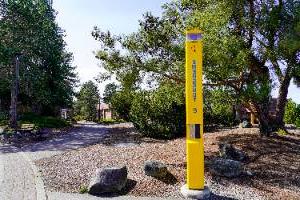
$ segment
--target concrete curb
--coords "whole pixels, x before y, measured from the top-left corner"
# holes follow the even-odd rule
[[[1,184],[4,184],[4,163],[2,157],[3,155],[0,154],[0,187],[3,188],[3,185]],[[4,199],[4,197],[3,190],[0,190],[0,199]],[[0,145],[2,145],[1,142]]]
[[[28,163],[29,163],[32,170],[34,174],[35,184],[37,199],[38,200],[46,200],[48,199],[46,194],[45,189],[44,183],[42,179],[42,177],[35,164],[34,163],[27,154],[22,151],[20,152],[19,152]]]

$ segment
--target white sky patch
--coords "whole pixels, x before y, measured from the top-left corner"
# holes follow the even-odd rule
[[[67,44],[67,49],[73,53],[74,59],[73,65],[77,66],[77,70],[81,84],[89,80],[93,80],[100,72],[105,72],[99,65],[100,61],[96,59],[93,52],[100,48],[99,43],[92,37],[91,33],[94,26],[98,26],[101,30],[105,31],[109,30],[113,34],[128,34],[137,31],[139,23],[138,20],[142,18],[142,14],[148,11],[152,12],[156,16],[160,16],[162,12],[161,5],[171,0],[153,0],[149,1],[133,0],[128,1],[120,0],[84,0],[54,0],[53,5],[54,9],[58,11],[57,20],[59,26],[63,28],[66,32],[65,40]],[[101,94],[104,90],[105,85],[109,82],[112,82],[116,79],[99,84],[98,83]]]
[[[94,26],[98,26],[101,30],[105,31],[109,30],[113,34],[128,34],[137,31],[139,23],[138,20],[142,18],[142,14],[148,11],[152,12],[156,16],[160,16],[162,12],[161,6],[163,3],[170,2],[170,0],[153,0],[149,1],[145,0],[132,0],[128,1],[120,0],[69,0],[54,0],[53,5],[54,9],[58,11],[57,20],[59,26],[63,28],[66,32],[65,40],[68,46],[68,50],[73,53],[74,57],[73,65],[77,66],[77,70],[79,77],[81,83],[94,79],[100,72],[104,72],[99,65],[100,61],[95,58],[94,52],[99,48],[99,44],[91,35]],[[293,84],[290,85],[288,96],[298,103],[300,103],[300,89]],[[98,84],[101,94],[102,94],[107,83],[115,81],[115,79]],[[276,89],[271,93],[275,98],[278,94],[278,89]]]

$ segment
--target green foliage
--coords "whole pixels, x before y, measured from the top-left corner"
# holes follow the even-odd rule
[[[108,31],[106,32],[97,27],[93,30],[92,35],[101,44],[101,48],[97,53],[97,58],[102,61],[103,66],[107,72],[99,77],[107,77],[107,75],[116,75],[117,80],[120,82],[123,89],[135,90],[140,88],[140,83],[145,81],[151,86],[151,84],[157,81],[162,82],[166,80],[176,83],[184,83],[184,37],[183,32],[184,28],[180,21],[180,17],[164,16],[161,18],[153,16],[151,13],[145,13],[142,20],[139,21],[140,25],[139,32],[126,35],[113,35]],[[123,50],[121,54],[120,48]]]
[[[288,133],[284,130],[283,129],[279,129],[277,132],[277,134],[283,136],[287,134]]]
[[[8,120],[0,120],[0,126],[4,126],[8,125]]]
[[[78,115],[73,116],[73,118],[76,122],[80,121],[85,120],[84,117],[85,116],[80,115],[76,114]],[[76,107],[74,108],[78,109]],[[76,106],[78,105],[74,105]],[[75,112],[76,112],[76,111],[75,110]]]
[[[5,112],[0,112],[0,120],[3,120],[8,119],[8,114]]]
[[[14,64],[13,61],[17,53],[21,54],[20,65],[20,76],[19,99],[22,106],[29,108],[33,111],[41,113],[53,115],[57,113],[59,107],[66,107],[71,106],[74,93],[73,89],[76,82],[76,76],[74,69],[71,65],[73,55],[66,51],[66,45],[63,39],[64,35],[63,30],[55,23],[55,11],[47,5],[46,1],[19,0],[15,1],[11,0],[7,1],[0,0],[0,5],[0,98],[2,106],[7,110],[9,109],[11,77],[11,70]]]
[[[100,42],[100,49],[97,53],[97,57],[106,71],[101,77],[109,77],[106,75],[115,75],[123,88],[138,89],[142,82],[149,83],[150,88],[158,87],[163,83],[168,81],[181,87],[185,84],[184,75],[184,29],[197,28],[203,30],[204,52],[204,75],[207,83],[217,86],[223,86],[227,89],[231,89],[239,100],[246,104],[250,103],[257,110],[259,119],[266,119],[268,125],[268,107],[274,80],[289,80],[293,77],[299,77],[299,46],[300,36],[299,32],[300,12],[300,1],[280,1],[276,3],[267,0],[259,1],[220,0],[222,1],[201,0],[197,1],[189,0],[167,2],[163,7],[164,11],[161,17],[156,17],[149,13],[145,13],[139,23],[139,28],[137,32],[126,35],[113,35],[108,31],[106,32],[97,27],[92,32],[93,37]],[[290,81],[280,81],[279,85],[289,85]],[[216,108],[216,116],[224,108]],[[286,91],[289,87],[279,87]],[[285,108],[277,108],[281,111]],[[275,78],[270,77],[271,73]]]
[[[62,119],[57,118],[50,116],[43,116],[37,115],[33,113],[26,113],[22,115],[19,124],[34,124],[36,128],[63,128],[69,126],[71,125],[66,121]]]
[[[138,92],[134,97],[130,113],[130,119],[138,130],[145,135],[150,137],[168,139],[184,135],[185,131],[185,108],[183,92],[183,88],[170,85],[163,85],[155,91],[146,91]]]
[[[79,189],[79,192],[80,194],[84,194],[88,192],[88,187],[85,185],[81,185]]]
[[[0,126],[4,126],[8,125],[8,114],[5,112],[0,112]]]
[[[113,83],[110,83],[106,85],[105,88],[103,96],[103,99],[105,103],[110,104],[111,102],[112,97],[117,91],[118,86],[117,85]]]
[[[99,102],[99,94],[97,86],[91,81],[89,81],[83,84],[77,97],[77,101],[75,103],[74,108],[75,116],[81,116],[86,120],[95,121],[96,119],[97,110],[96,107]]]
[[[297,104],[293,101],[290,99],[289,99],[286,105],[284,118],[284,122],[288,124],[295,124],[296,121],[299,116],[300,119],[300,114],[299,110],[300,106],[299,104],[297,109]]]
[[[131,109],[133,97],[134,97],[134,92],[126,90],[122,90],[117,92],[112,96],[111,102],[111,106],[115,113],[116,112],[118,116],[118,117],[126,121],[129,121],[129,114]]]
[[[234,118],[235,114],[234,115],[233,107],[236,103],[236,101],[232,95],[230,91],[222,89],[205,89],[204,94],[204,125],[218,125],[231,126],[235,124],[236,123]]]
[[[5,127],[3,133],[1,134],[8,136],[6,137],[10,137],[15,134],[16,131],[13,129],[9,127]]]
[[[295,122],[296,127],[299,128],[300,128],[300,117],[298,117]]]

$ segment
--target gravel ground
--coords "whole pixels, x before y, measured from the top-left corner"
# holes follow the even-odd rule
[[[129,180],[126,188],[121,194],[126,194],[134,196],[163,197],[180,198],[180,188],[185,182],[185,172],[186,168],[185,155],[185,138],[167,141],[160,141],[142,137],[137,133],[128,124],[124,127],[112,126],[109,134],[98,144],[75,150],[66,152],[62,154],[36,161],[37,166],[41,169],[46,187],[51,191],[71,192],[78,193],[80,186],[87,186],[96,168],[115,165],[127,165],[129,172],[128,176]],[[245,168],[254,173],[254,177],[244,176],[234,179],[228,179],[211,175],[207,166],[205,175],[207,184],[213,192],[212,199],[300,199],[300,134],[296,131],[293,135],[269,138],[263,138],[259,137],[257,129],[254,128],[250,129],[231,129],[208,133],[205,134],[205,158],[207,162],[218,155],[218,142],[228,142],[245,151],[249,154],[250,158],[249,162],[245,164]],[[158,180],[144,175],[143,169],[143,165],[146,160],[159,160],[167,164],[168,168],[172,175],[165,180]]]

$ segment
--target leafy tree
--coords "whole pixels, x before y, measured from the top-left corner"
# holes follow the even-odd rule
[[[205,31],[205,75],[211,82],[228,86],[235,90],[241,97],[242,102],[257,115],[260,121],[262,134],[270,131],[269,126],[283,126],[283,117],[287,96],[288,88],[292,78],[298,76],[299,64],[299,52],[300,46],[299,39],[300,8],[299,1],[239,1],[234,0],[232,1],[220,1],[213,5],[212,0],[207,4],[201,1],[195,4],[186,1],[181,4],[184,7],[191,9],[191,17],[187,23],[188,26],[195,25]],[[269,115],[269,110],[270,94],[272,87],[276,82],[279,86],[279,94],[276,109],[276,118],[272,119]]]
[[[295,124],[295,123],[298,117],[299,119],[300,117],[300,105],[298,105],[293,101],[291,100],[293,99],[289,99],[286,105],[284,119],[285,123],[291,124]]]
[[[299,116],[296,120],[295,124],[297,128],[300,128],[300,118]]]
[[[151,91],[147,91],[137,92],[133,99],[130,114],[130,119],[138,130],[145,135],[156,138],[169,139],[176,137],[183,136],[185,132],[185,116],[184,112],[185,108],[183,92],[184,88],[180,86],[175,86],[166,84],[162,84],[157,90]]]
[[[126,121],[127,121],[131,120],[129,116],[132,105],[132,101],[135,95],[133,91],[127,90],[120,90],[122,91],[117,91],[112,97],[111,102],[111,106],[115,113],[116,112],[118,116],[119,117]]]
[[[110,104],[111,102],[111,100],[113,96],[117,91],[118,86],[114,83],[110,83],[106,85],[105,88],[103,96],[103,99],[105,103]]]
[[[268,134],[273,128],[283,127],[284,108],[286,104],[288,88],[292,79],[297,80],[299,76],[300,18],[300,6],[299,1],[288,0],[272,1],[262,1],[252,0],[248,1],[230,0],[222,1],[204,0],[195,1],[190,0],[174,1],[165,5],[162,17],[156,17],[147,12],[139,22],[140,26],[138,32],[127,35],[112,35],[109,31],[105,32],[96,27],[92,34],[96,40],[100,41],[102,47],[96,56],[102,61],[104,67],[110,74],[114,74],[121,83],[129,77],[131,85],[139,85],[142,80],[151,81],[159,84],[167,80],[180,85],[184,85],[184,30],[196,27],[204,31],[204,75],[208,85],[218,87],[222,86],[233,91],[240,101],[257,115],[261,125],[261,134]],[[269,116],[269,105],[272,87],[277,84],[279,88],[279,95],[276,110],[276,119]]]
[[[78,115],[82,116],[85,120],[95,121],[96,119],[97,110],[96,107],[99,101],[99,94],[97,86],[91,81],[87,81],[89,82],[84,83],[81,88],[78,95],[77,100],[77,101],[75,104],[75,114]]]
[[[65,50],[64,33],[55,22],[55,11],[44,1],[20,0],[0,0],[0,74],[1,78],[0,83],[0,96],[2,108],[7,111],[10,99],[10,86],[13,80],[11,74],[15,68],[14,62],[16,54],[21,54],[20,58],[19,93],[19,100],[22,106],[30,108],[31,111],[44,114],[56,114],[59,107],[64,107],[71,106],[74,93],[73,89],[76,83],[76,76],[74,69],[71,65],[73,55]]]
[[[231,91],[226,90],[222,88],[218,88],[214,89],[205,88],[204,93],[204,125],[220,125],[231,126],[235,124],[235,115],[233,106],[237,104],[237,100],[235,100],[233,95]]]

